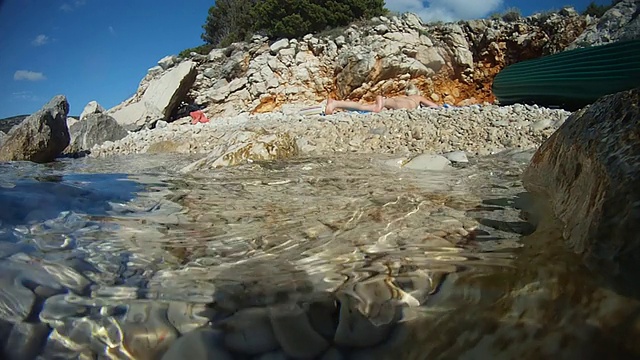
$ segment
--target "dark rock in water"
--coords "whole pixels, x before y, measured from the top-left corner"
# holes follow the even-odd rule
[[[562,222],[564,238],[571,249],[582,256],[587,265],[608,276],[613,276],[618,280],[627,279],[634,284],[638,281],[636,275],[640,268],[640,180],[640,87],[632,90],[603,97],[594,104],[575,113],[539,148],[525,172],[523,178],[525,188],[534,194],[548,201],[552,214]]]
[[[166,353],[163,355],[162,360],[185,359],[197,360],[214,359],[218,360],[229,359],[233,359],[233,356],[226,351],[220,343],[221,334],[217,331],[212,329],[203,328],[189,333],[175,341]]]
[[[3,119],[0,119],[0,132],[8,133],[11,129],[17,125],[18,125],[24,121],[29,115],[17,115],[19,116],[15,116]]]
[[[16,323],[13,327],[3,351],[4,359],[35,359],[37,355],[41,352],[46,342],[46,340],[51,330],[46,324],[40,323]]]
[[[125,137],[128,133],[123,127],[119,125],[115,119],[108,115],[99,113],[92,113],[85,116],[85,119],[78,122],[71,126],[69,130],[71,138],[71,143],[65,152],[68,153],[76,153],[82,151],[89,151],[93,146],[101,144],[107,141],[116,141]]]
[[[18,322],[26,320],[31,312],[33,306],[36,300],[36,298],[32,291],[23,286],[20,282],[22,281],[18,272],[11,269],[4,263],[0,265],[2,275],[0,278],[0,321]]]
[[[15,127],[9,132],[0,149],[0,161],[14,161],[25,160],[40,163],[52,162],[69,144],[70,138],[66,122],[69,109],[69,104],[64,96],[59,95],[55,97],[40,110],[34,114],[26,118],[20,125]]]

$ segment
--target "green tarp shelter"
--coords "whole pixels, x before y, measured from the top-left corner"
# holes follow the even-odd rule
[[[516,103],[533,104],[548,107],[559,107],[574,111],[591,103],[605,95],[640,87],[640,39],[565,51],[536,59],[524,61],[506,67],[494,79],[492,89],[500,104],[507,105]]]

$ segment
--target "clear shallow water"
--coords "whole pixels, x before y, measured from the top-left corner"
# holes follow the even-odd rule
[[[520,207],[528,201],[518,178],[527,161],[527,154],[513,153],[478,160],[445,173],[401,171],[384,164],[390,159],[354,155],[246,165],[183,176],[177,171],[192,159],[172,156],[136,156],[119,158],[68,160],[47,166],[22,163],[2,165],[0,180],[0,277],[4,285],[0,291],[0,340],[4,338],[3,350],[8,358],[131,358],[140,359],[198,357],[194,352],[215,354],[214,358],[397,358],[399,350],[407,358],[455,358],[474,351],[490,356],[492,349],[478,338],[454,345],[450,339],[424,337],[436,331],[455,337],[466,332],[490,334],[485,328],[508,330],[503,318],[519,307],[540,307],[524,289],[555,289],[562,275],[582,284],[578,292],[567,291],[567,297],[592,292],[596,288],[585,270],[560,248],[553,232],[535,240],[523,238],[534,230],[520,216]],[[560,254],[562,267],[544,261]],[[544,315],[526,320],[544,327]],[[539,247],[552,240],[543,257]],[[507,346],[497,352],[510,359]]]

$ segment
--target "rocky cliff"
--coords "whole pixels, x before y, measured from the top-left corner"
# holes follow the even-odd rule
[[[195,102],[206,106],[205,111],[210,116],[232,116],[241,113],[258,113],[280,110],[286,111],[288,104],[316,104],[329,96],[345,99],[370,101],[379,93],[389,97],[403,92],[408,84],[412,83],[438,103],[461,105],[495,101],[490,89],[493,77],[505,66],[523,60],[543,56],[561,51],[574,41],[594,20],[580,15],[570,7],[555,13],[540,14],[508,21],[501,19],[487,19],[441,24],[425,24],[415,15],[408,13],[398,17],[381,17],[324,34],[308,35],[300,39],[281,39],[275,42],[259,36],[254,37],[250,43],[236,43],[222,49],[215,49],[207,56],[192,53],[189,59],[181,59],[172,56],[162,59],[156,67],[151,68],[134,96],[110,111],[113,114],[129,106],[147,101],[143,96],[149,85],[168,77],[168,73],[185,61],[196,63],[197,76],[188,90],[188,97]],[[157,108],[147,112],[158,113]]]
[[[623,0],[610,9],[599,19],[591,23],[591,25],[567,48],[570,49],[607,44],[613,42],[631,40],[640,38],[640,0]]]

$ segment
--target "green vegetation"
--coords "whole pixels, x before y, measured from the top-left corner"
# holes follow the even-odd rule
[[[189,48],[182,51],[177,55],[182,58],[186,58],[189,57],[192,52],[194,52],[202,55],[206,55],[210,53],[213,48],[213,45],[209,44],[204,44],[193,48]]]
[[[503,21],[507,22],[511,22],[519,20],[521,17],[521,13],[519,9],[514,7],[512,7],[505,10],[501,17]]]
[[[521,17],[521,13],[520,9],[513,7],[512,7],[505,10],[501,13],[499,12],[493,13],[489,15],[489,19],[494,20],[502,20],[507,22],[511,22],[519,20]]]
[[[611,4],[609,5],[597,5],[593,0],[582,13],[584,15],[588,15],[598,17],[602,17],[603,14],[608,10],[623,0],[612,0]]]
[[[209,10],[202,37],[205,42],[216,47],[223,47],[238,41],[246,41],[254,34],[262,34],[274,38],[287,37],[291,38],[304,36],[309,33],[316,33],[333,28],[347,25],[354,21],[371,18],[377,16],[385,15],[389,12],[384,6],[384,0],[216,0],[215,4]]]
[[[255,23],[252,12],[259,0],[216,0],[214,5],[209,9],[206,21],[203,26],[204,32],[201,37],[207,44],[211,44],[218,47],[224,47],[229,45],[234,42],[243,41],[247,40],[253,33]]]

